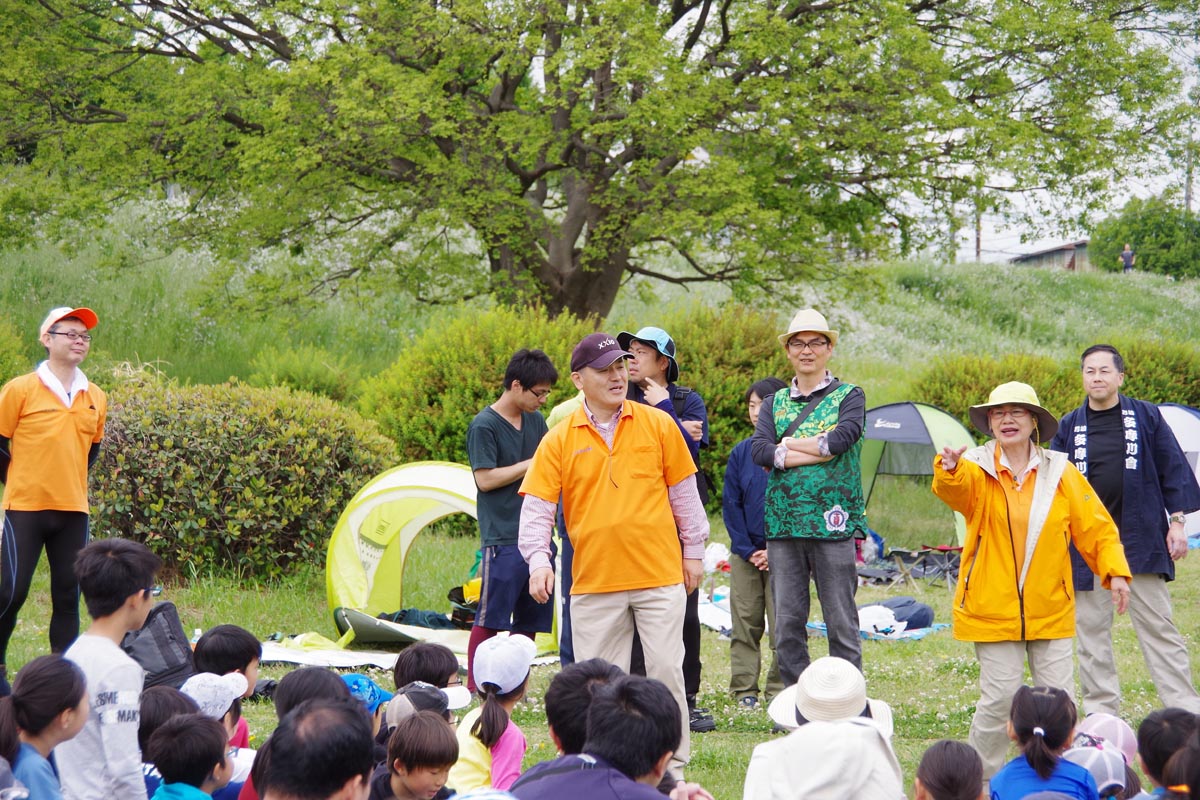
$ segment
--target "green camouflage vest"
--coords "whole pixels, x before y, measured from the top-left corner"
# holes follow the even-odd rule
[[[866,530],[860,461],[861,437],[849,450],[825,463],[782,470],[773,469],[769,475],[765,501],[765,532],[768,539],[804,538],[843,540]],[[841,401],[855,386],[842,383],[822,400],[792,435],[798,438],[812,437],[836,428]],[[788,389],[776,392],[772,409],[778,440],[807,403],[792,400]]]

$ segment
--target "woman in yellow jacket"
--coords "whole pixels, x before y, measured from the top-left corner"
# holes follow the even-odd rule
[[[970,407],[971,423],[994,439],[975,449],[946,447],[934,460],[933,493],[966,518],[967,532],[953,608],[954,637],[974,644],[980,668],[980,694],[968,739],[983,758],[985,778],[989,778],[1003,765],[1008,743],[1006,727],[1012,698],[1022,681],[1026,659],[1035,685],[1059,687],[1074,695],[1073,652],[1075,621],[1069,544],[1073,544],[1111,592],[1119,614],[1128,606],[1130,572],[1115,524],[1092,488],[1065,455],[1040,447],[1057,432],[1057,419],[1039,404],[1036,392],[1029,385],[1012,381],[993,389],[987,403]]]

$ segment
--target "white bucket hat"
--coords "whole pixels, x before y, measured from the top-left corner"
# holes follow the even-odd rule
[[[782,344],[786,345],[789,338],[796,333],[808,331],[824,334],[830,341],[830,346],[836,346],[838,339],[838,331],[830,330],[826,318],[820,312],[810,308],[797,311],[789,325],[786,333],[779,335],[778,339]]]
[[[814,660],[801,674],[796,684],[785,689],[774,698],[768,708],[769,717],[782,726],[793,729],[811,721],[838,721],[867,716],[889,739],[893,732],[893,718],[890,706],[885,702],[867,697],[865,679],[857,667],[845,659],[829,656]]]

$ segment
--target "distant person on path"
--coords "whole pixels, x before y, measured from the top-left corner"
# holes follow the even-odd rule
[[[468,690],[476,691],[472,662],[478,645],[501,631],[511,631],[532,638],[538,632],[550,632],[553,624],[553,606],[534,602],[528,593],[529,570],[517,546],[522,501],[518,490],[540,442],[548,429],[540,410],[547,400],[558,374],[547,354],[539,350],[522,349],[513,355],[504,373],[503,391],[498,400],[478,413],[467,428],[466,449],[477,487],[477,512],[482,544],[481,584],[478,610],[468,643]]]
[[[966,518],[967,532],[953,605],[953,637],[973,644],[980,669],[980,694],[967,740],[981,755],[986,779],[1000,770],[1008,747],[1008,718],[1013,696],[1022,684],[1027,660],[1034,684],[1072,691],[1074,684],[1072,641],[1075,634],[1074,599],[1068,585],[1071,576],[1068,549],[1072,540],[1102,582],[1120,614],[1128,604],[1130,574],[1114,523],[1093,489],[1065,455],[1041,448],[1040,441],[1052,438],[1058,427],[1056,418],[1040,404],[1032,386],[1014,381],[993,388],[987,402],[970,407],[970,419],[977,429],[994,437],[981,447],[944,448],[934,460],[933,493]]]
[[[680,372],[675,341],[664,329],[647,325],[634,333],[622,332],[616,337],[620,347],[633,355],[628,364],[629,378],[627,396],[632,400],[656,407],[675,418],[698,470],[696,480],[702,503],[708,503],[707,479],[700,470],[699,451],[709,443],[707,406],[700,394],[694,390],[677,384]],[[688,595],[682,634],[684,645],[684,676],[691,732],[707,732],[716,729],[715,721],[708,709],[697,707],[696,699],[701,687],[702,667],[700,654],[701,632],[698,608],[699,592],[696,588]],[[646,674],[640,638],[635,638],[630,671],[636,674]]]
[[[730,690],[741,707],[754,708],[759,704],[759,682],[762,663],[761,641],[766,631],[770,645],[770,662],[765,685],[764,700],[769,703],[783,688],[776,651],[774,610],[764,526],[764,506],[768,473],[751,459],[752,436],[734,446],[727,463],[723,491],[723,518],[731,540],[730,605],[732,620]],[[751,426],[756,424],[763,399],[787,387],[779,378],[768,377],[754,383],[746,392],[745,399]]]
[[[1081,361],[1083,387],[1088,397],[1082,406],[1063,417],[1050,448],[1065,453],[1086,478],[1116,523],[1133,575],[1129,614],[1151,677],[1163,705],[1200,713],[1200,697],[1194,687],[1186,643],[1172,619],[1171,596],[1166,584],[1175,578],[1174,562],[1188,555],[1185,514],[1200,509],[1200,488],[1175,437],[1155,405],[1120,394],[1126,368],[1121,354],[1110,345],[1098,344],[1084,351]],[[1072,555],[1076,601],[1077,647],[1084,713],[1106,712],[1117,716],[1120,711],[1120,687],[1112,644],[1112,610],[1102,593],[1094,590],[1100,582],[1076,551]]]
[[[545,436],[520,489],[525,498],[521,514],[520,550],[530,566],[530,592],[539,603],[549,601],[554,583],[551,538],[556,506],[561,493],[565,521],[575,547],[571,611],[576,659],[603,658],[628,672],[635,623],[642,636],[647,674],[669,687],[681,711],[683,737],[675,756],[678,765],[688,761],[690,741],[683,673],[682,627],[687,595],[702,579],[704,546],[709,534],[708,520],[695,485],[696,466],[674,420],[662,411],[628,400],[625,360],[631,357],[609,334],[597,333],[582,338],[571,355],[571,379],[584,394],[582,406]]]
[[[34,372],[13,379],[0,390],[0,479],[6,483],[3,497],[4,527],[0,552],[0,695],[10,694],[5,665],[7,648],[44,546],[50,567],[52,612],[48,629],[51,652],[61,653],[75,640],[79,629],[78,585],[74,573],[74,559],[89,537],[87,472],[97,458],[104,431],[107,404],[105,393],[89,381],[79,367],[88,354],[97,315],[88,308],[59,307],[49,312],[38,333],[48,356]]]
[[[1136,255],[1131,248],[1131,244],[1126,243],[1122,252],[1119,257],[1120,262],[1122,265],[1124,274],[1132,272],[1136,261]]]
[[[810,581],[815,582],[828,634],[830,655],[841,657],[861,669],[861,645],[855,596],[857,585],[855,536],[866,536],[865,505],[862,490],[860,454],[867,402],[862,388],[837,380],[827,368],[838,340],[838,331],[830,329],[825,317],[813,308],[796,312],[786,332],[778,337],[796,374],[788,389],[763,398],[751,447],[754,463],[770,470],[765,499],[765,528],[777,627],[775,638],[781,678],[786,685],[794,684],[810,662],[806,629],[810,608]]]

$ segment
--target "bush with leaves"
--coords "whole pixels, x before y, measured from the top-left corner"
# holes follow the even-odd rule
[[[1058,417],[1078,405],[1082,396],[1078,371],[1047,357],[1023,354],[1010,354],[996,360],[967,355],[951,356],[937,359],[912,385],[911,395],[914,400],[936,406],[955,416],[981,441],[988,438],[976,430],[969,419],[969,407],[986,402],[992,389],[1003,383],[1017,381],[1029,384],[1034,388],[1043,407]]]
[[[260,389],[236,383],[207,386],[183,386],[143,370],[111,381],[109,413],[101,459],[92,469],[92,526],[101,536],[118,536],[147,543],[172,568],[189,575],[207,569],[230,570],[257,577],[274,577],[302,563],[322,565],[329,535],[346,503],[367,480],[396,463],[394,444],[381,434],[375,424],[328,399],[284,388]]]
[[[969,406],[985,402],[991,389],[1004,382],[1016,380],[1033,385],[1043,406],[1059,417],[1082,404],[1085,398],[1078,357],[1058,363],[1047,357],[1022,354],[1014,354],[995,360],[962,355],[938,359],[914,382],[911,393],[914,399],[940,407],[957,416],[981,441],[986,438],[974,430],[968,419]],[[1179,403],[1196,407],[1200,402],[1200,385],[1195,376],[1200,374],[1200,357],[1193,347],[1170,341],[1137,340],[1128,342],[1111,342],[1121,353],[1126,363],[1126,380],[1121,393],[1153,403]]]

